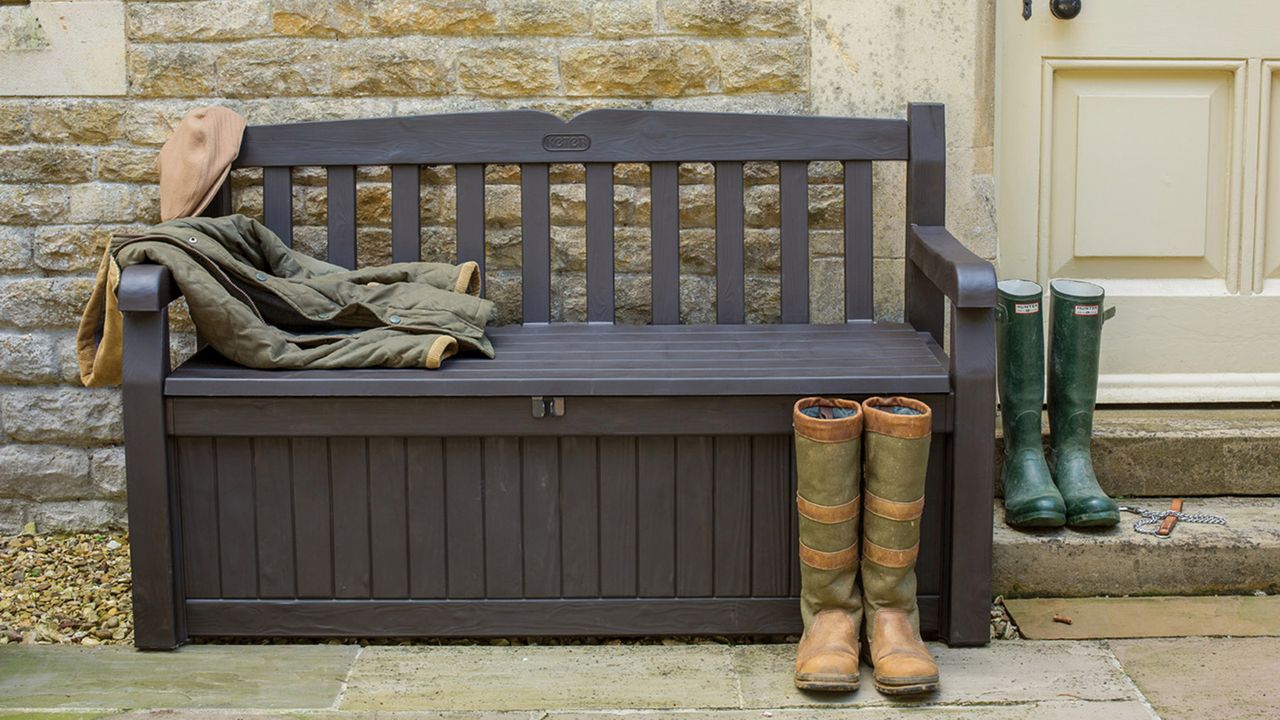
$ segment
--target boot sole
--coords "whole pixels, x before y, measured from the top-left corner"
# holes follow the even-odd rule
[[[1035,514],[1013,517],[1006,516],[1006,524],[1013,527],[1035,528],[1050,527],[1061,527],[1067,524],[1067,520],[1065,515],[1060,513],[1035,513]]]
[[[827,692],[854,692],[860,687],[860,679],[855,677],[831,675],[797,674],[794,679],[795,686],[801,690]]]
[[[938,678],[907,678],[903,683],[887,684],[878,679],[873,679],[876,689],[882,694],[890,696],[901,696],[923,694],[938,691],[940,684]]]
[[[1114,512],[1087,514],[1068,518],[1067,523],[1070,527],[1084,528],[1101,527],[1110,527],[1118,524],[1120,519],[1118,513]]]

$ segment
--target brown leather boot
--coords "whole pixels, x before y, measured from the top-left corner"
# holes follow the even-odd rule
[[[868,618],[867,632],[876,688],[886,695],[903,695],[930,692],[939,688],[938,667],[919,636],[916,577],[914,570],[919,549],[920,521],[923,512],[925,476],[928,462],[932,416],[927,405],[911,398],[870,398],[864,402],[866,462],[866,480],[864,493],[862,579],[864,605]]]
[[[805,631],[798,648],[794,681],[799,689],[844,692],[856,690],[859,685],[859,636],[861,620],[861,598],[856,585],[859,534],[862,414],[859,403],[841,399],[807,398],[797,402],[792,412],[795,431],[801,573],[801,609]]]

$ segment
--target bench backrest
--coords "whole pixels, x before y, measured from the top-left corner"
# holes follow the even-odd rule
[[[551,321],[550,163],[582,163],[586,171],[586,289],[588,322],[614,322],[614,163],[650,164],[652,321],[657,324],[680,323],[678,163],[709,162],[715,167],[716,321],[723,324],[744,322],[744,161],[779,162],[781,258],[781,320],[788,323],[809,322],[808,162],[833,160],[843,162],[845,315],[848,321],[870,320],[873,312],[872,161],[910,161],[909,186],[917,164],[940,172],[942,109],[939,105],[912,105],[909,120],[622,110],[593,110],[567,121],[538,111],[510,111],[320,122],[248,127],[235,168],[262,167],[264,223],[288,242],[292,235],[292,167],[322,166],[327,169],[328,260],[352,268],[356,258],[356,169],[360,166],[391,166],[392,259],[398,261],[420,260],[420,166],[454,164],[456,181],[456,236],[458,260],[485,263],[485,164],[519,164],[521,181],[522,309],[526,324]],[[230,213],[230,192],[225,186],[210,212]],[[908,188],[908,222],[919,212]]]

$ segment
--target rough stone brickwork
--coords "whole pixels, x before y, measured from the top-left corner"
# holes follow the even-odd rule
[[[990,204],[990,2],[879,0],[196,0],[126,3],[127,94],[115,97],[8,97],[0,81],[0,533],[33,521],[46,530],[118,524],[124,522],[124,470],[119,393],[79,388],[73,353],[73,332],[103,245],[112,233],[138,229],[159,219],[154,157],[170,130],[190,107],[215,102],[229,105],[255,124],[502,108],[539,108],[567,117],[598,106],[900,116],[909,100],[947,101],[952,124],[952,208],[957,234],[988,257],[995,253]],[[682,308],[690,323],[714,319],[714,210],[711,166],[682,166]],[[642,164],[616,170],[618,313],[621,322],[646,322],[649,312],[648,171]],[[757,162],[747,166],[746,211],[749,322],[775,322],[779,313],[777,167]],[[581,165],[556,165],[552,177],[554,313],[563,320],[585,319],[584,196]],[[840,168],[832,162],[811,165],[812,309],[817,322],[838,322],[842,282]],[[487,171],[488,287],[504,322],[519,321],[519,175],[516,167],[496,166]],[[877,170],[877,314],[886,319],[901,315],[902,167],[883,163]],[[388,168],[364,168],[359,177],[359,261],[365,265],[390,259],[390,188]],[[423,168],[423,254],[426,259],[452,259],[454,200],[452,168]],[[323,255],[326,193],[322,169],[295,170],[295,246]],[[236,172],[236,209],[261,216],[260,176]],[[933,36],[931,59],[914,57],[904,36]],[[179,357],[192,346],[189,320],[175,312]]]

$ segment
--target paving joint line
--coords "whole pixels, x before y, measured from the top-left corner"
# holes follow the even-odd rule
[[[340,682],[338,691],[335,696],[334,700],[331,704],[328,709],[334,711],[340,711],[340,706],[345,696],[350,680],[358,662],[366,648],[364,645],[358,647],[357,651],[352,658],[345,674]]]

